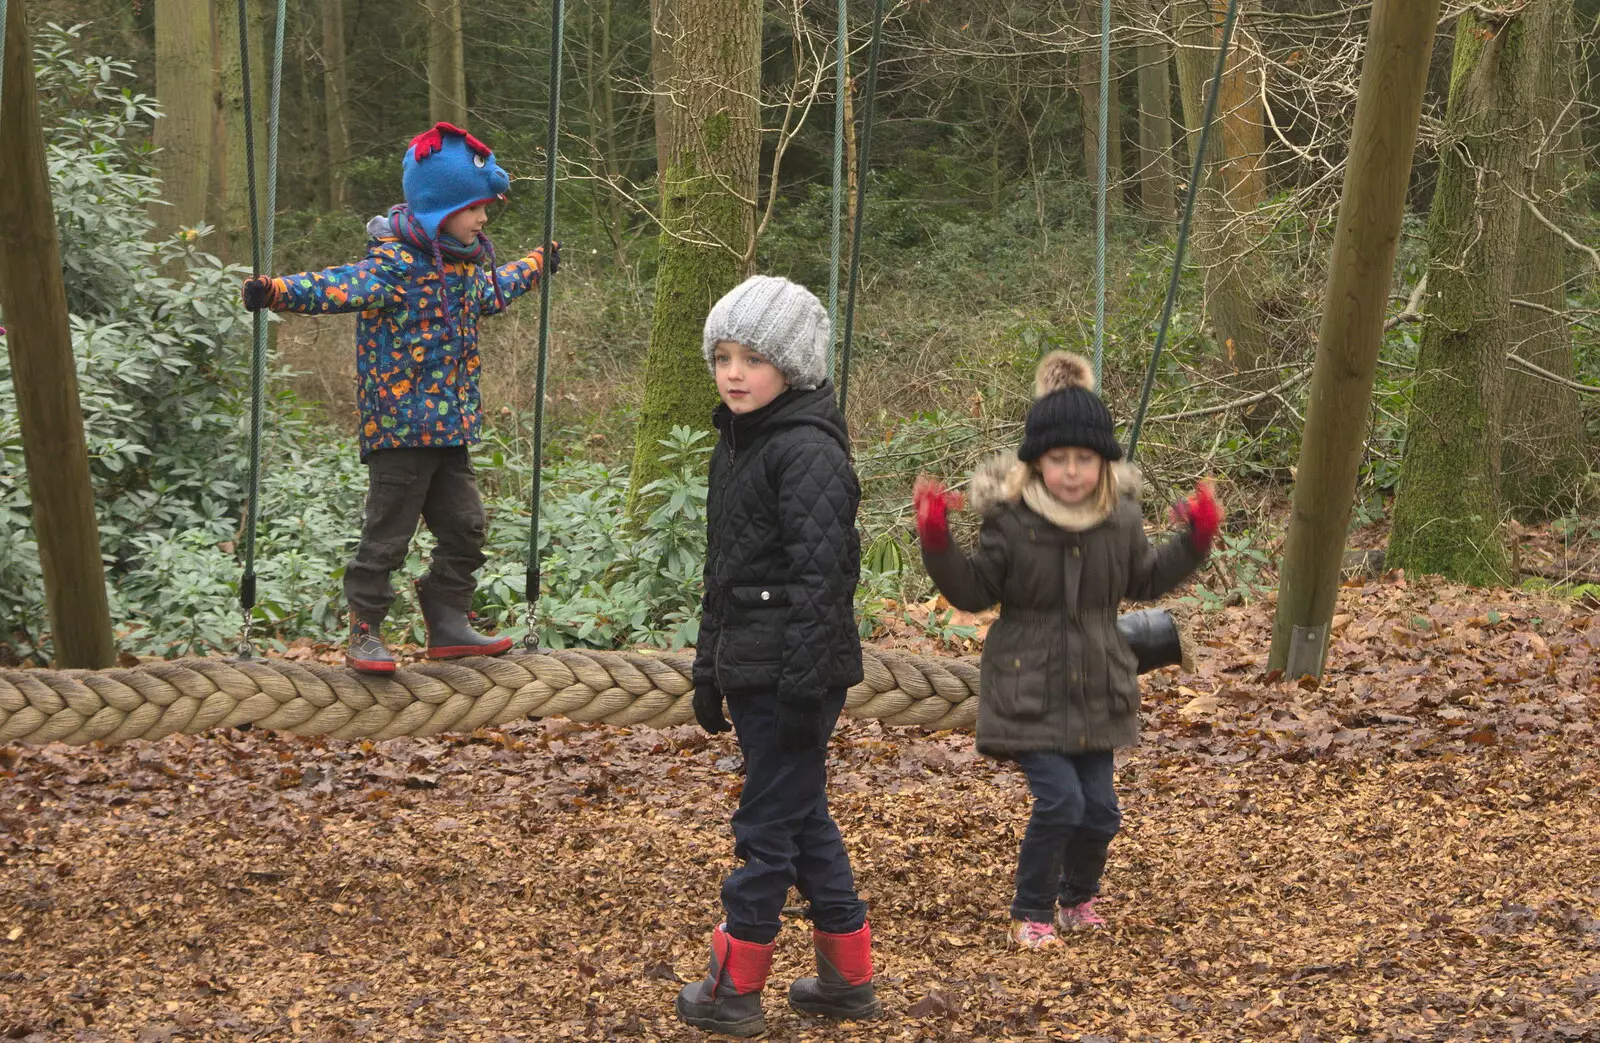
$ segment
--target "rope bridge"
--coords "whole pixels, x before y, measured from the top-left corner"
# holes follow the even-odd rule
[[[625,726],[665,727],[692,721],[692,656],[618,651],[563,650],[428,663],[402,668],[389,678],[363,674],[345,668],[272,659],[227,660],[193,659],[106,670],[0,670],[0,744],[123,742],[247,725],[311,736],[382,739],[471,731],[528,717],[562,716],[575,721]],[[976,660],[902,654],[867,648],[863,649],[864,680],[848,692],[845,712],[855,717],[937,730],[973,727],[980,679]]]

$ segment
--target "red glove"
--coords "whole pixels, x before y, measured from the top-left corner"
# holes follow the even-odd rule
[[[1194,549],[1202,555],[1208,554],[1223,519],[1223,510],[1215,499],[1208,483],[1203,482],[1198,485],[1194,494],[1186,501],[1174,505],[1172,512],[1174,522],[1187,525],[1189,529],[1188,537]]]
[[[913,491],[913,501],[916,512],[918,535],[924,549],[931,552],[941,552],[950,546],[950,534],[946,512],[951,509],[961,509],[965,502],[961,494],[948,490],[936,479],[925,475],[917,477]]]

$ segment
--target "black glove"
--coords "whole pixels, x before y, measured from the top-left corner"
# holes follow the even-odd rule
[[[543,261],[541,277],[545,274],[554,275],[559,271],[561,258],[561,245],[558,240],[551,243],[550,249],[547,256],[543,246],[538,248]]]
[[[241,293],[244,305],[249,311],[259,311],[271,307],[273,295],[271,280],[268,276],[255,276],[245,280],[242,286]]]
[[[800,704],[784,703],[779,705],[777,721],[777,736],[781,748],[791,753],[817,748],[825,744],[819,706],[812,704]]]
[[[731,726],[724,716],[723,709],[723,698],[719,690],[713,685],[696,685],[692,702],[694,713],[697,721],[707,733],[715,734],[731,730]]]

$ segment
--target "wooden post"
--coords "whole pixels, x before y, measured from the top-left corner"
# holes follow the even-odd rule
[[[1286,547],[1283,560],[1270,666],[1286,669],[1293,649],[1296,669],[1320,675],[1325,661],[1328,629],[1337,600],[1341,563],[1364,439],[1374,378],[1432,46],[1440,7],[1439,0],[1377,0],[1373,9],[1329,274]]]
[[[114,651],[97,524],[76,377],[57,234],[50,191],[23,0],[10,0],[4,42],[4,82],[0,89],[0,213],[0,302],[7,328],[6,340],[19,412],[32,505],[57,665],[64,668],[104,668],[113,665]]]

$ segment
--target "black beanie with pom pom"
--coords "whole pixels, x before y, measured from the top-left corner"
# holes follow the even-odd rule
[[[1049,450],[1061,447],[1082,447],[1091,449],[1109,461],[1120,460],[1124,452],[1117,439],[1110,411],[1095,392],[1095,381],[1091,364],[1081,356],[1063,351],[1053,351],[1041,360],[1036,373],[1035,400],[1026,417],[1024,438],[1017,457],[1024,462],[1035,461]]]

